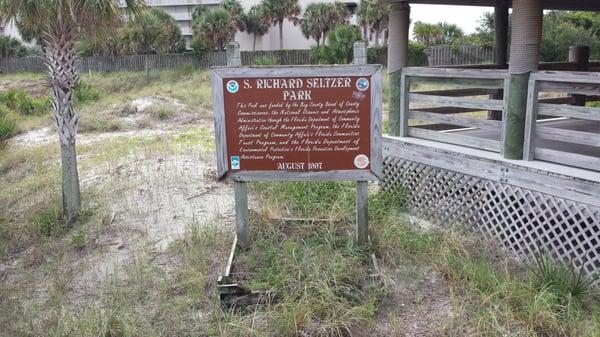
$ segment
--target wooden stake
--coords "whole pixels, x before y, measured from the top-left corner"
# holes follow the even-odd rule
[[[248,205],[247,190],[247,186],[246,182],[236,181],[234,184],[235,204],[236,220],[236,235],[238,244],[243,248],[248,247],[249,238],[248,231]]]
[[[366,245],[368,242],[368,183],[365,181],[358,181],[357,184],[356,207],[356,242],[360,245]]]

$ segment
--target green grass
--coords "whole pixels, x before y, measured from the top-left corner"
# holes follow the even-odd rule
[[[124,117],[131,116],[134,112],[130,104],[133,100],[144,97],[161,97],[176,101],[184,105],[185,111],[203,117],[210,117],[211,103],[210,72],[206,70],[198,71],[187,66],[176,70],[151,71],[148,75],[144,72],[102,73],[92,73],[82,74],[80,83],[75,90],[75,110],[80,116],[79,132],[107,132],[149,127],[153,125],[150,121],[141,119],[139,123],[128,124],[123,121]],[[10,119],[0,113],[0,139],[13,137],[19,129],[24,131],[54,126],[50,111],[49,91],[45,86],[45,74],[23,74],[0,75],[0,81],[8,83],[11,89],[0,93],[0,103],[15,113]],[[154,106],[149,112],[152,118],[162,121],[170,120],[179,113],[179,109],[172,102],[162,106]],[[30,94],[21,88],[11,88],[20,84],[30,90],[33,86],[35,94]],[[9,127],[16,130],[9,132],[2,130]],[[11,124],[17,124],[12,128]]]

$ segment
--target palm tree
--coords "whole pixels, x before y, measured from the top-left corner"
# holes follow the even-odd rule
[[[242,6],[238,0],[223,0],[222,7],[229,12],[232,20],[235,24],[237,28],[240,32],[244,32],[246,29],[246,23],[244,10]]]
[[[357,21],[358,25],[362,28],[362,35],[364,40],[368,42],[369,41],[368,36],[369,23],[368,18],[368,14],[370,10],[370,1],[368,0],[361,0],[358,6],[356,14],[357,14]]]
[[[175,52],[180,52],[185,50],[185,43],[179,26],[174,18],[162,9],[158,8],[149,9],[141,11],[135,18],[129,21],[121,31],[121,38],[126,51],[135,54],[161,54]]]
[[[325,19],[325,23],[323,27],[323,42],[324,44],[329,32],[339,26],[347,24],[347,20],[350,14],[345,5],[339,2],[332,3],[324,4]]]
[[[312,3],[307,6],[303,17],[300,22],[302,33],[307,38],[314,38],[317,42],[318,47],[322,41],[324,44],[326,37],[330,31],[339,26],[345,24],[349,14],[344,4],[336,2],[337,3]]]
[[[200,16],[194,24],[194,34],[203,37],[204,41],[213,49],[224,50],[225,44],[233,38],[237,30],[236,25],[228,11],[222,7],[217,7],[215,9],[208,11]]]
[[[307,39],[314,38],[319,46],[322,38],[326,18],[324,8],[325,3],[311,3],[306,7],[303,18],[300,21],[300,27],[303,34]]]
[[[269,28],[269,24],[264,20],[263,9],[260,5],[256,5],[251,7],[246,17],[246,28],[248,33],[253,35],[253,50],[256,50],[256,41],[258,36],[263,36],[268,32]]]
[[[112,23],[115,17],[122,15],[122,10],[118,4],[123,3],[131,14],[136,14],[144,3],[140,0],[63,0],[59,1],[55,0],[0,0],[0,14],[7,20],[15,20],[19,26],[25,28],[36,36],[40,36],[46,65],[48,69],[49,81],[52,88],[52,109],[58,132],[61,148],[63,213],[67,227],[77,219],[81,203],[80,189],[76,158],[76,133],[79,119],[73,109],[74,88],[78,84],[80,75],[78,65],[79,61],[76,43],[85,33],[96,33]]]
[[[279,27],[280,50],[283,50],[283,21],[286,19],[295,25],[299,22],[298,15],[300,15],[301,10],[297,0],[263,0],[261,4],[263,6],[266,19],[273,25],[278,25]]]

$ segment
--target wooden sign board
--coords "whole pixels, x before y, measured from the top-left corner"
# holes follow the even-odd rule
[[[240,181],[293,180],[345,180],[360,181],[377,180],[382,171],[381,125],[383,88],[381,67],[372,65],[354,65],[350,66],[309,66],[266,68],[213,68],[212,82],[219,178]]]

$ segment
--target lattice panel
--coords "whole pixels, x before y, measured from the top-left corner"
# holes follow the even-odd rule
[[[387,190],[399,184],[407,190],[410,212],[437,225],[454,224],[465,224],[500,242],[512,252],[524,258],[530,258],[532,253],[542,249],[552,253],[555,258],[565,263],[573,263],[595,277],[600,271],[600,208],[595,207],[539,192],[426,165],[387,155],[384,161],[384,178],[381,186]],[[596,285],[600,285],[600,280],[596,280]]]

